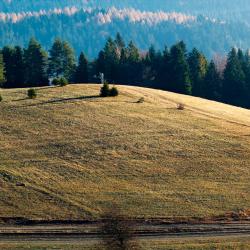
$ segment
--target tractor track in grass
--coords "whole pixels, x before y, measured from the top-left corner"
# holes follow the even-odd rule
[[[15,225],[5,226],[7,225],[0,226],[0,243],[23,242],[45,242],[43,243],[58,242],[60,243],[67,242],[98,241],[102,239],[103,235],[99,230],[100,225],[99,221],[94,223],[74,224],[54,224],[22,225],[24,226]],[[214,238],[219,237],[250,237],[250,221],[238,223],[228,223],[224,222],[214,223],[184,224],[183,223],[177,224],[166,224],[162,223],[156,224],[146,223],[137,223],[133,225],[134,230],[133,234],[135,238],[142,239],[140,240],[155,239],[193,238],[200,237],[205,238],[210,237]]]

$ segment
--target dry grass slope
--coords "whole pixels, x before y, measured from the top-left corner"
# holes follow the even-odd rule
[[[120,86],[121,96],[114,98],[98,98],[100,85],[71,85],[63,88],[38,88],[38,98],[34,100],[27,99],[25,89],[0,90],[4,100],[0,105],[0,217],[9,217],[16,216],[38,219],[79,219],[98,216],[114,202],[130,214],[136,216],[154,217],[177,216],[205,216],[223,214],[224,212],[250,208],[250,174],[250,111],[197,98],[143,88]],[[179,101],[187,106],[183,111],[177,110],[176,105]],[[146,98],[143,103],[136,103],[142,97]]]

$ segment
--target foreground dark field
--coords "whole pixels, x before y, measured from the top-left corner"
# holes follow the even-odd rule
[[[140,242],[141,249],[150,250],[207,250],[250,250],[250,244],[249,237],[231,237],[225,237],[211,238],[213,237],[202,238],[200,237],[192,239],[185,238],[181,239],[169,239],[165,240],[153,239],[148,241],[142,240]],[[50,250],[54,249],[67,250],[105,250],[100,244],[90,240],[90,241],[82,243],[80,242],[71,243],[67,242],[61,243],[52,242],[48,243],[39,242],[35,243],[30,242],[16,243],[0,243],[1,250]]]

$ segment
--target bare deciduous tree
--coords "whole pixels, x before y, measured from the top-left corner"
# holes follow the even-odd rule
[[[140,248],[139,247],[136,243],[134,238],[133,225],[133,221],[126,216],[122,215],[119,211],[118,209],[113,209],[107,213],[105,213],[103,217],[103,221],[102,225],[101,232],[103,236],[103,241],[105,245],[106,249],[113,250],[137,250]]]

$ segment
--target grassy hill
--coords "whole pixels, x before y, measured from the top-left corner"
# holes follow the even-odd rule
[[[250,207],[250,197],[249,192],[250,184],[250,111],[243,109],[197,98],[144,88],[120,86],[121,96],[114,98],[98,98],[100,85],[72,85],[62,88],[38,88],[38,98],[34,100],[26,99],[26,89],[0,90],[4,100],[0,105],[0,217],[18,216],[36,219],[75,219],[99,216],[103,210],[115,203],[131,215],[148,217],[183,216],[203,216],[216,215]],[[179,101],[185,104],[185,110],[177,110],[176,105]],[[145,97],[145,103],[136,103],[140,97]]]

